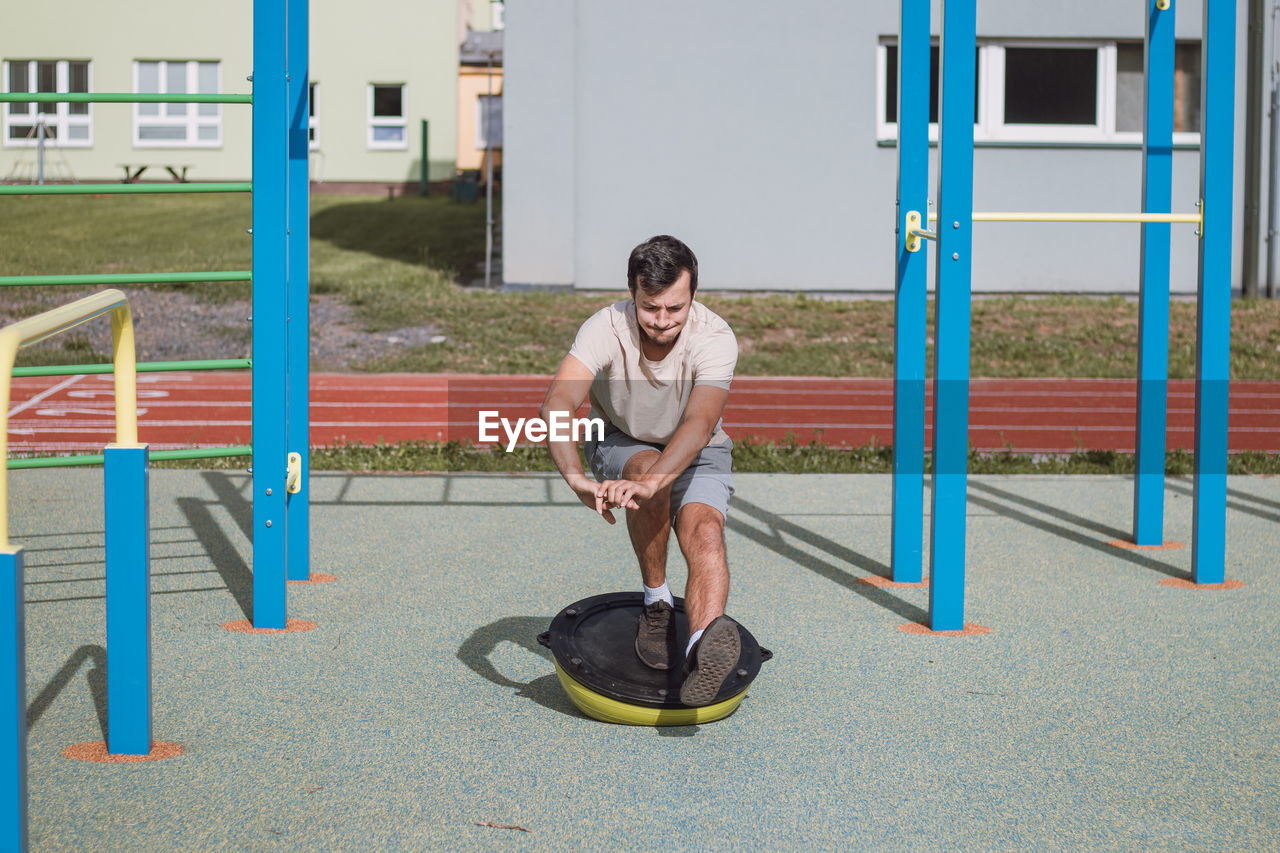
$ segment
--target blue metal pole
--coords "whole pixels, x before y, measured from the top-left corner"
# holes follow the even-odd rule
[[[963,630],[964,610],[970,325],[976,18],[975,0],[942,0],[942,16],[939,156],[936,279],[937,285],[932,496],[929,615],[931,630]]]
[[[1142,266],[1139,305],[1139,336],[1135,476],[1133,514],[1134,540],[1137,545],[1162,545],[1165,474],[1171,225],[1164,223],[1143,223],[1141,243]],[[1176,0],[1171,0],[1168,10],[1159,10],[1157,0],[1147,0],[1148,18],[1145,57],[1145,114],[1143,191],[1143,212],[1171,213],[1172,183],[1172,146],[1174,95],[1174,29]]]
[[[1199,255],[1195,416],[1196,421],[1193,505],[1192,574],[1196,584],[1220,583],[1224,580],[1230,317],[1232,289],[1232,253],[1235,38],[1235,0],[1205,0],[1203,26],[1201,187],[1203,226]]]
[[[147,755],[152,745],[151,683],[148,445],[111,445],[104,451],[106,596],[108,752],[112,754]]]
[[[286,495],[287,580],[305,581],[310,578],[309,523],[309,145],[309,0],[288,0],[287,46],[290,108],[288,178],[288,339],[287,348],[288,418],[286,440],[288,452],[299,454],[301,461],[300,492]]]
[[[27,786],[27,752],[25,647],[24,628],[24,564],[23,549],[15,546],[0,546],[0,848],[24,853],[28,849]]]
[[[286,628],[286,542],[285,505],[287,470],[286,420],[287,413],[286,351],[287,333],[286,289],[287,279],[287,192],[289,105],[285,48],[286,0],[254,0],[253,213],[253,362],[252,395],[253,493],[253,627],[277,629]]]
[[[930,0],[901,0],[897,71],[898,87],[898,196],[896,242],[895,341],[891,570],[895,582],[919,583],[922,576],[924,414],[927,307],[927,256],[906,251],[906,214],[912,209],[927,214],[929,150],[928,141],[930,74]]]

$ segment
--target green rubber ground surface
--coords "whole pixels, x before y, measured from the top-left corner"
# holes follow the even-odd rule
[[[145,765],[86,764],[60,756],[69,744],[101,739],[105,697],[101,470],[11,472],[11,539],[25,548],[31,850],[432,850],[1277,849],[1280,837],[1280,478],[1230,478],[1227,573],[1246,587],[1216,592],[1173,590],[1158,580],[1189,576],[1191,551],[1124,552],[1104,544],[1127,535],[1132,498],[1129,480],[1110,477],[973,477],[969,491],[967,620],[993,628],[986,637],[911,637],[897,628],[926,618],[927,589],[878,589],[857,579],[888,573],[890,479],[871,475],[740,475],[727,535],[734,584],[729,611],[775,654],[734,716],[698,727],[657,729],[605,725],[585,718],[569,703],[536,636],[569,601],[639,583],[623,526],[608,527],[548,475],[314,476],[313,569],[337,575],[336,583],[289,588],[289,614],[319,623],[315,632],[277,636],[228,634],[219,624],[245,617],[250,597],[248,477],[234,472],[152,471],[154,735],[183,745],[182,757]],[[1173,479],[1166,492],[1167,538],[1191,543],[1191,482]],[[685,568],[673,547],[672,586],[681,595]]]

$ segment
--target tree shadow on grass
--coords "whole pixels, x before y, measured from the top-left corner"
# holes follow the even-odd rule
[[[485,232],[484,205],[459,205],[444,197],[402,197],[391,201],[383,199],[341,203],[321,209],[311,216],[311,237],[331,244],[342,249],[361,252],[401,262],[424,265],[455,276],[471,269],[484,259]]]

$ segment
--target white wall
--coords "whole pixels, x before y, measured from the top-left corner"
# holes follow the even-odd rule
[[[753,290],[884,291],[892,290],[896,152],[876,139],[876,50],[880,37],[897,33],[897,4],[871,0],[837,3],[803,0],[782,4],[760,0],[655,0],[601,3],[584,0],[544,0],[507,8],[504,180],[504,276],[509,285],[572,285],[580,289],[623,288],[628,250],[654,233],[670,232],[687,241],[699,256],[704,288]],[[1139,225],[992,225],[975,228],[974,287],[986,291],[1081,291],[1137,293]],[[1142,154],[1134,148],[980,147],[975,158],[975,209],[1139,210]],[[981,37],[1142,38],[1143,5],[1104,0],[1059,4],[980,0],[978,28]],[[1194,292],[1198,244],[1190,226],[1174,226],[1174,291]],[[1174,210],[1192,211],[1199,195],[1198,150],[1176,152]],[[1242,198],[1245,3],[1241,0],[1238,54],[1237,209]],[[1180,0],[1178,37],[1198,38],[1203,7],[1195,0]]]

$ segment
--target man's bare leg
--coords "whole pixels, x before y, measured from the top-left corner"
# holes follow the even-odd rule
[[[698,503],[689,503],[680,510],[676,525],[677,538],[688,566],[688,581],[686,586],[685,607],[688,618],[690,635],[705,628],[713,621],[724,613],[729,591],[729,574],[723,533],[724,519],[720,512],[709,505]]]
[[[671,529],[669,505],[670,489],[668,488],[642,503],[638,510],[627,510],[626,517],[629,535],[639,563],[644,585],[650,588],[661,587],[666,579],[666,565],[668,546]],[[660,456],[657,450],[645,450],[633,455],[624,466],[621,478],[639,481]]]
[[[688,503],[680,510],[676,523],[677,537],[689,568],[689,578],[686,590],[686,611],[689,619],[690,643],[685,662],[686,675],[679,693],[681,702],[690,706],[700,706],[712,703],[738,662],[742,650],[738,626],[723,614],[728,595],[729,575],[723,533],[724,519],[718,510],[702,503]]]

